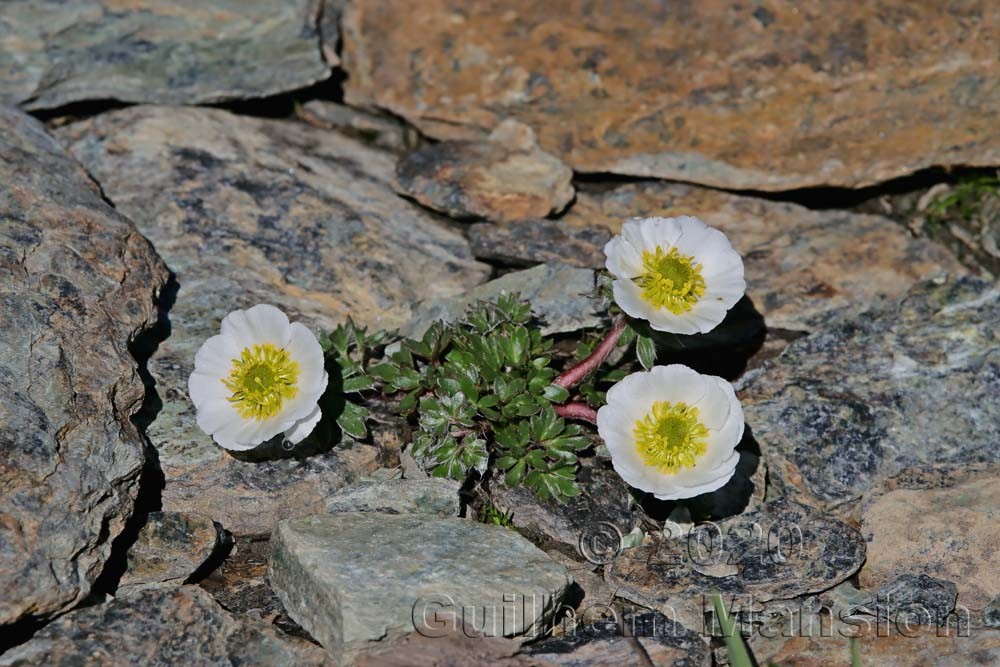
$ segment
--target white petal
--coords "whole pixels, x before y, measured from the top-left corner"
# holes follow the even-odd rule
[[[300,370],[298,385],[300,392],[310,396],[313,401],[317,400],[326,387],[326,374],[324,369],[325,361],[322,348],[314,334],[306,327],[299,323],[293,323],[290,328],[290,338],[285,348],[293,361],[297,362]]]
[[[625,279],[623,280],[615,280],[612,284],[613,296],[616,303],[626,314],[634,318],[647,320],[658,311],[642,298],[640,288],[631,280]]]
[[[604,247],[604,252],[606,256],[606,267],[615,277],[628,280],[642,274],[642,261],[641,252],[625,240],[621,235],[612,238]]]
[[[650,310],[646,318],[651,328],[657,331],[686,335],[701,333],[705,323],[703,319],[699,317],[691,311],[675,314],[665,308],[663,309]]]
[[[235,410],[230,402],[224,399],[211,399],[197,406],[196,420],[199,427],[206,433],[211,435],[243,420]]]
[[[690,498],[717,490],[725,485],[732,477],[735,472],[739,457],[734,451],[731,464],[727,461],[726,465],[722,466],[717,470],[718,475],[701,484],[687,487],[679,487],[659,493],[654,493],[654,497],[661,500],[678,499]]]
[[[285,437],[291,444],[296,444],[304,439],[311,433],[319,422],[322,416],[321,410],[318,405],[311,414],[296,423],[290,428],[285,431]]]
[[[188,392],[193,404],[197,408],[207,401],[214,399],[225,399],[230,395],[230,391],[223,383],[221,377],[201,371],[197,369],[189,376],[188,387]]]
[[[289,321],[286,315],[274,306],[266,304],[258,304],[244,311],[234,311],[224,318],[221,325],[222,335],[234,338],[240,348],[250,347],[256,344],[270,343],[278,347],[285,347],[289,340],[291,334]]]
[[[240,356],[242,348],[233,337],[224,335],[216,335],[206,340],[199,349],[195,356],[195,370],[221,378],[228,376],[232,366],[232,360]]]

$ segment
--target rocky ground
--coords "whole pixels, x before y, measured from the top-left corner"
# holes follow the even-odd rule
[[[1000,182],[998,6],[975,2],[633,2],[420,0],[169,1],[11,0],[0,15],[0,666],[49,664],[708,665],[729,663],[707,594],[722,593],[759,664],[846,665],[854,636],[865,665],[1000,663]],[[735,382],[749,429],[729,492],[703,497],[695,517],[630,493],[596,443],[581,461],[580,496],[563,505],[498,482],[487,488],[428,478],[406,451],[410,433],[389,402],[373,400],[372,436],[317,450],[274,447],[233,456],[198,429],[186,386],[196,350],[230,310],[271,302],[318,332],[346,320],[418,336],[436,319],[459,317],[468,304],[506,292],[522,293],[563,357],[607,322],[607,304],[592,297],[606,242],[628,216],[696,215],[726,233],[745,260],[748,297],[737,310],[740,329],[688,351],[684,362]],[[481,611],[447,627],[433,617],[449,601]],[[607,550],[609,534],[628,548]]]

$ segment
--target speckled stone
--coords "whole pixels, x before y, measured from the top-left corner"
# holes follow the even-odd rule
[[[459,495],[461,485],[460,481],[443,478],[428,478],[426,479],[391,479],[373,482],[362,481],[339,490],[326,499],[326,510],[331,513],[344,512],[379,512],[393,514],[423,514],[442,517],[458,517],[461,505]]]
[[[702,628],[704,612],[713,609],[708,595],[716,590],[726,598],[737,596],[743,604],[785,600],[830,588],[851,576],[865,559],[865,545],[859,532],[829,515],[785,499],[764,504],[761,509],[708,524],[683,537],[676,536],[626,550],[604,569],[608,583],[619,587],[618,596],[659,611],[689,627]]]
[[[605,263],[604,246],[612,236],[607,229],[598,226],[574,227],[568,225],[562,220],[538,219],[512,222],[506,224],[476,223],[469,226],[469,238],[473,253],[478,258],[513,266],[522,266],[550,262],[554,262],[595,269],[604,269]]]
[[[0,103],[20,103],[31,109],[49,109],[84,100],[119,100],[129,102],[192,104],[272,95],[304,87],[327,78],[330,72],[320,53],[315,0],[292,0],[276,3],[265,0],[213,0],[210,4],[195,0],[77,0],[68,3],[55,0],[9,0],[4,3],[0,31]]]
[[[909,615],[917,624],[934,625],[943,625],[956,604],[957,592],[956,585],[952,582],[927,576],[926,574],[904,574],[882,586],[877,590],[869,608],[877,614],[884,614],[893,619],[899,614]]]
[[[588,539],[604,539],[592,534],[598,530],[616,530],[623,536],[629,534],[639,523],[642,514],[635,506],[628,485],[611,469],[598,465],[585,463],[580,469],[578,476],[581,493],[563,503],[542,500],[532,491],[524,487],[508,488],[499,480],[493,483],[492,500],[494,505],[511,513],[515,529],[537,543],[554,542],[564,551],[584,560],[589,554]],[[581,541],[582,547],[587,553],[581,553]]]
[[[579,172],[607,172],[701,183],[731,189],[782,190],[821,185],[856,187],[880,182],[934,165],[1000,165],[1000,138],[995,131],[995,113],[1000,100],[1000,68],[996,60],[997,40],[990,27],[1000,22],[1000,5],[957,1],[918,4],[905,0],[858,4],[819,0],[740,3],[718,0],[689,3],[635,0],[625,8],[616,0],[514,0],[426,0],[402,22],[393,0],[356,0],[343,17],[345,92],[348,103],[379,106],[408,119],[435,139],[455,139],[481,135],[511,117],[536,129],[542,149],[553,153]]]
[[[1000,332],[1000,292],[993,284],[969,278],[928,282],[918,285],[900,301],[884,304],[799,339],[747,381],[740,392],[746,420],[766,457],[775,492],[793,494],[830,507],[853,499],[902,468],[919,463],[973,463],[1000,459]]]
[[[572,632],[527,645],[523,653],[551,667],[602,667],[608,665],[653,665],[657,667],[708,667],[712,664],[711,652],[704,638],[658,612],[646,611],[641,613],[627,612],[603,622],[572,628]]]
[[[119,583],[119,594],[132,586],[164,582],[182,583],[198,570],[224,543],[224,532],[221,526],[205,515],[175,512],[151,512],[136,541],[129,550],[127,558],[127,569]]]
[[[40,630],[32,639],[0,656],[0,667],[33,667],[39,665],[73,665],[111,667],[133,666],[166,667],[179,664],[225,667],[244,664],[272,665],[276,667],[333,666],[322,649],[305,641],[284,636],[268,624],[231,614],[218,605],[207,592],[196,586],[175,586],[165,584],[147,588],[69,613]]]
[[[301,123],[251,118],[216,109],[137,107],[105,114],[60,129],[60,135],[100,181],[105,192],[120,210],[133,214],[175,274],[179,289],[169,313],[169,334],[149,363],[163,407],[148,430],[166,477],[163,509],[205,513],[237,535],[269,534],[279,518],[322,511],[324,499],[334,490],[376,467],[372,448],[358,447],[313,455],[304,447],[239,460],[219,448],[197,426],[186,388],[196,351],[207,338],[217,333],[220,321],[230,310],[270,302],[317,332],[351,316],[359,323],[391,328],[406,321],[417,298],[451,296],[486,279],[488,268],[472,260],[467,240],[440,225],[418,207],[399,198],[392,189],[394,158],[355,140]]]
[[[495,221],[523,220],[542,217],[562,211],[573,198],[572,171],[557,158],[539,149],[532,128],[512,121],[502,123],[483,141],[447,141],[428,145],[409,154],[397,164],[397,181],[401,192],[412,197],[424,205],[458,219],[485,219]]]
[[[517,294],[532,305],[532,313],[540,321],[542,334],[568,333],[602,325],[602,300],[593,298],[595,290],[595,273],[591,270],[560,264],[543,264],[529,269],[513,272],[474,288],[456,297],[426,300],[417,304],[410,321],[400,328],[400,335],[417,339],[437,320],[454,321],[462,317],[470,306],[478,301],[494,301],[502,294]]]
[[[474,623],[485,636],[538,635],[553,615],[571,582],[565,569],[520,536],[506,528],[460,519],[444,519],[413,514],[343,513],[280,521],[273,536],[269,571],[271,583],[288,612],[337,659],[347,659],[363,651],[390,648],[415,630],[434,634],[450,623]]]
[[[85,597],[109,555],[111,543],[131,514],[145,457],[143,440],[130,418],[140,409],[145,391],[129,346],[156,321],[154,300],[167,277],[167,270],[149,243],[128,219],[110,207],[84,170],[37,121],[11,108],[0,108],[0,370],[0,627],[27,615],[43,618],[67,609]]]
[[[601,224],[617,234],[626,218],[635,217],[693,215],[724,232],[744,259],[748,296],[771,329],[809,331],[824,324],[830,312],[869,306],[880,297],[901,297],[914,283],[942,272],[964,274],[967,270],[943,247],[926,239],[915,238],[897,222],[881,216],[860,214],[839,210],[811,210],[802,206],[678,184],[645,182],[622,185],[602,192],[582,193],[560,222],[582,230]]]
[[[882,590],[893,585],[900,573],[917,574],[953,582],[957,590],[957,606],[972,611],[977,618],[1000,591],[1000,505],[1000,465],[994,464],[975,466],[959,464],[948,468],[922,468],[905,471],[865,496],[861,509],[861,530],[868,544],[868,558],[858,577],[862,587]]]

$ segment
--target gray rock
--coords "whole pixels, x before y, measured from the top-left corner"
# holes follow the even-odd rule
[[[175,586],[165,584],[147,588],[69,613],[40,630],[32,639],[0,656],[0,667],[27,667],[39,665],[98,665],[110,667],[141,665],[164,667],[180,664],[227,667],[243,664],[253,664],[295,667],[309,665],[332,665],[320,648],[303,640],[286,637],[265,623],[232,615],[217,604],[207,592],[196,586]]]
[[[528,645],[522,652],[543,664],[555,667],[601,667],[612,664],[625,665],[651,664],[657,667],[694,667],[711,665],[711,652],[705,640],[695,632],[657,612],[649,611],[638,612],[624,612],[620,617],[589,625],[572,627],[568,633]]]
[[[148,430],[166,477],[163,509],[205,513],[237,535],[269,534],[279,518],[323,511],[323,501],[333,490],[370,472],[376,465],[371,447],[314,454],[305,444],[291,452],[274,451],[239,460],[221,450],[198,428],[186,388],[195,353],[229,311],[259,303],[272,303],[316,331],[333,326],[350,315],[359,323],[391,328],[407,320],[417,298],[450,296],[487,278],[487,268],[473,260],[466,239],[444,228],[416,206],[399,198],[391,188],[395,160],[354,140],[300,123],[251,118],[216,109],[140,107],[117,111],[62,128],[59,133],[99,179],[105,192],[122,211],[132,212],[175,273],[179,289],[169,314],[170,337],[162,343],[149,363],[163,407]]]
[[[658,610],[689,627],[701,627],[703,613],[712,609],[708,595],[715,590],[742,607],[776,600],[787,600],[833,587],[856,572],[865,558],[865,544],[858,531],[819,510],[784,499],[765,504],[758,510],[696,527],[685,537],[676,536],[627,550],[605,568],[607,581],[619,587],[618,595],[641,605]]]
[[[419,141],[419,134],[411,127],[393,117],[350,107],[325,100],[311,100],[296,108],[297,116],[309,124],[328,130],[333,129],[344,135],[352,137],[370,146],[398,153],[414,148]]]
[[[532,491],[524,487],[508,488],[498,480],[492,487],[493,504],[512,513],[513,523],[517,530],[537,543],[552,542],[559,544],[562,550],[584,559],[595,556],[589,552],[595,546],[589,543],[595,539],[600,540],[610,536],[613,543],[615,530],[623,536],[629,534],[639,523],[642,514],[634,504],[629,488],[613,469],[585,462],[580,469],[578,477],[581,493],[563,503],[542,500]]]
[[[15,0],[5,2],[0,30],[0,103],[22,103],[29,109],[49,109],[84,100],[119,100],[129,102],[192,104],[270,95],[308,86],[329,76],[329,69],[320,54],[314,0],[293,0],[276,4],[267,0],[214,0],[209,4],[194,0],[156,0],[123,4],[106,0],[84,0],[68,3],[52,0]]]
[[[140,409],[145,391],[129,346],[157,320],[153,301],[168,275],[163,263],[130,221],[103,201],[99,188],[38,122],[17,111],[0,106],[0,374],[0,555],[0,627],[27,615],[43,618],[69,608],[87,595],[133,507],[144,458],[143,440],[130,418]]]
[[[983,622],[985,626],[992,628],[1000,628],[1000,595],[996,595],[984,611],[983,616]]]
[[[537,219],[511,222],[505,224],[477,223],[469,226],[469,238],[473,253],[477,258],[490,260],[514,266],[521,266],[547,262],[556,262],[594,269],[603,269],[605,265],[604,245],[611,239],[611,233],[603,227],[573,227],[560,220]]]
[[[396,172],[400,191],[429,207],[458,219],[483,219],[497,221],[523,220],[542,217],[562,211],[573,199],[572,170],[554,156],[539,149],[534,133],[528,126],[512,121],[502,122],[484,141],[447,141],[428,145],[408,155],[399,162]]]
[[[220,549],[226,540],[222,527],[205,515],[174,512],[151,512],[136,541],[129,550],[127,558],[127,569],[119,583],[119,593],[133,586],[164,582],[182,583],[193,574]]]
[[[426,479],[392,479],[375,482],[360,482],[340,490],[326,500],[326,510],[331,513],[342,512],[379,512],[393,514],[424,514],[443,517],[457,517],[460,511],[459,491],[462,485],[459,481],[441,478],[428,478]]]
[[[541,321],[541,329],[544,334],[567,333],[601,325],[601,300],[594,298],[595,276],[594,271],[560,264],[544,264],[532,268],[507,274],[455,297],[422,301],[415,307],[412,319],[399,329],[402,336],[419,339],[435,320],[450,322],[462,317],[470,305],[480,300],[491,301],[503,294],[519,294],[521,298],[531,303],[533,315]]]
[[[927,576],[926,574],[904,574],[879,588],[869,606],[873,613],[880,614],[885,618],[898,619],[902,614],[911,624],[926,625],[943,625],[956,604],[957,586],[952,582]],[[901,618],[898,622],[904,622]]]
[[[990,283],[967,278],[922,283],[899,302],[884,305],[795,341],[748,382],[741,393],[746,420],[765,454],[777,492],[804,494],[816,502],[833,505],[856,498],[880,480],[917,463],[1000,461],[1000,370],[1000,350],[996,333],[1000,327],[1000,291]]]
[[[336,659],[348,658],[362,651],[392,647],[415,630],[433,634],[451,624],[473,623],[484,636],[538,635],[555,612],[571,582],[565,570],[520,536],[504,528],[458,519],[372,513],[344,513],[281,521],[273,534],[269,572],[272,585],[291,617],[317,638]]]

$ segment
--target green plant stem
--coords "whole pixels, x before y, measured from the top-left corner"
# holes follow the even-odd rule
[[[734,667],[752,667],[753,663],[742,637],[736,632],[735,625],[726,610],[720,594],[712,592],[711,597],[716,615],[718,616],[728,651],[730,664]]]
[[[565,371],[555,379],[554,383],[567,389],[571,388],[582,382],[584,378],[594,371],[601,365],[614,349],[627,326],[627,322],[624,316],[619,316],[608,333],[598,346],[584,360]]]

